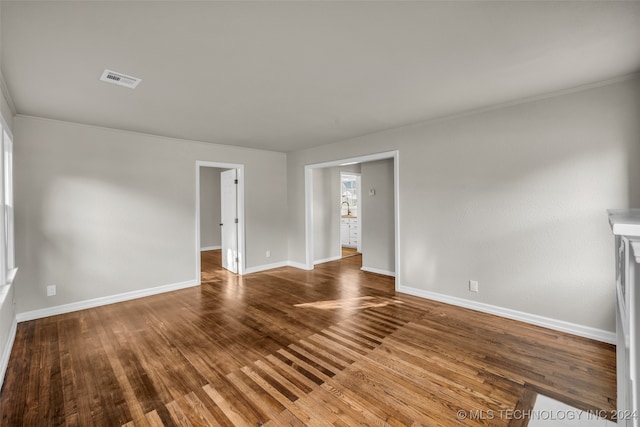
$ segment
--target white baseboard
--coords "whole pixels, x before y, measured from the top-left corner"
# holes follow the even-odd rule
[[[21,322],[72,312],[86,309],[135,299],[153,295],[196,286],[200,286],[196,281],[188,281],[179,283],[166,285],[108,296],[45,308],[16,314],[17,322]]]
[[[0,390],[2,387],[8,365],[12,349],[16,334],[17,326],[17,322],[15,317],[14,317],[7,341],[3,352],[0,361]]]
[[[388,276],[395,277],[395,272],[368,267],[362,265],[361,269],[362,271],[374,273]]]
[[[306,264],[297,262],[289,261],[285,261],[276,263],[264,265],[254,267],[246,268],[244,274],[254,273],[268,270],[287,266],[308,271],[313,269],[308,268]],[[313,264],[319,263],[321,261],[319,261]],[[329,260],[323,262],[328,262],[330,259]],[[340,257],[335,259],[340,259]]]
[[[310,270],[313,268],[309,269],[306,264],[290,261],[288,261],[287,264],[289,266],[295,268],[309,271]]]
[[[200,250],[201,251],[217,250],[221,249],[221,246],[219,245],[217,246],[213,246],[201,247]]]
[[[324,263],[338,260],[342,258],[341,254],[337,256],[331,257],[315,261],[314,260],[314,265],[316,265]]]
[[[532,324],[554,330],[568,333],[574,335],[612,344],[616,342],[616,333],[603,330],[546,317],[483,303],[424,290],[403,286],[399,286],[397,290],[399,292],[470,309]]]
[[[246,268],[244,274],[249,274],[263,271],[282,267],[290,265],[289,264],[289,262],[285,261],[284,262],[280,262],[264,265]]]

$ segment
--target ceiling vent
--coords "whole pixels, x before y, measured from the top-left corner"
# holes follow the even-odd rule
[[[133,89],[141,82],[141,79],[106,69],[105,70],[99,80]]]

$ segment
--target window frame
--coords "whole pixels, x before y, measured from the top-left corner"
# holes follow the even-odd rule
[[[13,135],[2,115],[0,115],[0,199],[2,202],[2,208],[0,211],[0,287],[10,286],[13,282],[17,271],[15,260],[15,228],[13,178],[13,154],[14,140]]]

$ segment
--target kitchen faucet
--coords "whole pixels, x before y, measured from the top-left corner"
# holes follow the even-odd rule
[[[350,204],[349,206],[348,200],[347,202],[346,200],[341,203],[341,207],[342,209],[342,205],[346,204],[347,206],[347,215],[350,215],[351,213],[350,208]]]

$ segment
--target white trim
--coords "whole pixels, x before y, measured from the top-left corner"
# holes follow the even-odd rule
[[[346,159],[337,160],[305,165],[305,168],[313,169],[335,167],[343,165],[345,163],[352,163],[352,164],[369,162],[386,159],[393,158],[398,154],[397,150],[390,151],[377,153],[348,158]]]
[[[5,176],[6,176],[5,165],[7,151],[5,142],[4,133],[0,135],[0,217],[0,245],[8,250],[0,250],[0,274],[1,282],[5,282],[8,275],[9,247],[4,243],[8,243],[8,232],[11,225],[7,214],[9,209],[6,209]]]
[[[338,260],[342,258],[341,254],[337,256],[335,256],[327,258],[314,261],[314,265],[316,265],[329,262]]]
[[[246,268],[245,274],[248,274],[265,271],[278,268],[285,267],[290,267],[303,270],[313,270],[308,268],[306,264],[290,261],[285,261],[269,264]],[[340,259],[341,257],[335,258]]]
[[[219,245],[215,246],[212,246],[202,247],[201,246],[200,251],[204,251],[217,250],[221,249],[221,246]]]
[[[6,285],[12,285],[14,281],[18,271],[18,267],[14,267],[8,272],[7,276],[7,280]]]
[[[305,165],[305,231],[306,253],[306,265],[304,269],[313,271],[313,197],[312,193],[313,189],[313,169],[341,166],[347,163],[351,164],[368,162],[392,158],[394,161],[394,197],[395,261],[396,276],[395,287],[396,291],[399,291],[401,258],[400,241],[400,208],[399,204],[400,184],[399,150],[384,152],[313,164]]]
[[[242,164],[201,161],[197,160],[195,166],[196,185],[195,188],[195,239],[196,279],[198,286],[201,282],[200,237],[200,167],[210,167],[222,169],[237,169],[238,188],[237,189],[238,218],[239,222],[238,227],[238,256],[239,260],[238,267],[238,274],[242,275],[245,274],[245,234],[244,179],[244,165]]]
[[[305,264],[292,261],[289,261],[285,264],[288,266],[299,269],[304,270],[311,270],[314,268],[310,268]]]
[[[269,264],[252,267],[250,267],[245,270],[245,274],[255,273],[278,268],[285,267],[290,265],[289,262],[285,261],[284,262],[280,262]]]
[[[15,339],[17,328],[17,322],[15,317],[14,317],[4,350],[0,364],[0,390],[3,384],[11,353]]]
[[[102,297],[35,310],[15,314],[18,322],[22,322],[67,313],[111,304],[140,298],[201,285],[198,281],[191,280],[183,282],[155,287],[108,296]]]
[[[374,273],[389,276],[394,277],[396,276],[395,272],[379,269],[363,266],[361,268],[362,271]]]
[[[405,128],[411,128],[437,124],[444,122],[481,114],[493,111],[546,100],[557,97],[585,91],[613,84],[635,79],[640,78],[640,72],[633,73],[600,81],[546,93],[490,105],[468,109],[463,111],[437,116],[395,126],[358,135],[351,138],[340,140],[342,142],[363,138],[367,136],[390,133]]]
[[[306,250],[305,248],[306,255],[305,264],[306,262],[305,270],[313,270],[314,249],[313,236],[313,192],[313,167],[309,165],[305,165],[305,220]]]
[[[240,224],[238,226],[238,256],[239,260],[238,265],[238,274],[242,275],[245,273],[246,265],[245,229],[245,182],[244,165],[240,165],[237,169],[238,188],[237,189],[237,213]]]
[[[510,309],[479,302],[414,288],[404,286],[400,286],[398,292],[424,298],[495,315],[567,333],[574,335],[608,343],[615,344],[616,340],[616,333],[581,325]]]
[[[633,240],[629,240],[630,246],[631,246],[634,253],[634,256],[636,263],[640,264],[640,241]]]
[[[363,228],[363,215],[362,202],[363,198],[361,181],[361,172],[356,175],[356,188],[357,194],[360,200],[359,201],[357,212],[358,218],[358,231],[359,237],[357,241],[356,247],[357,253],[362,253],[362,240],[363,236],[362,232]]]
[[[519,105],[584,91],[608,85],[635,79],[640,77],[640,72],[636,72],[618,77],[603,80],[598,82],[586,84],[562,90],[549,92],[541,95],[537,95],[516,100],[473,109],[458,113],[442,116],[424,119],[412,123],[404,124],[389,128],[359,135],[353,138],[340,140],[342,142],[370,135],[391,132],[402,128],[429,125],[495,110]],[[133,134],[144,136],[151,136],[169,141],[180,141],[198,144],[209,147],[212,145],[240,150],[264,152],[264,149],[255,148],[226,144],[214,141],[202,141],[171,137],[159,134],[139,132],[104,126],[85,124],[69,121],[47,118],[14,112],[14,117],[45,121],[56,122],[67,125],[86,127],[97,128],[120,133]]]
[[[395,249],[395,264],[394,268],[396,273],[394,277],[396,278],[395,283],[395,291],[399,289],[401,281],[400,280],[401,263],[400,250],[400,206],[400,174],[399,151],[395,151],[393,159],[394,159],[394,213],[395,231],[394,235]]]
[[[137,135],[145,138],[150,136],[165,141],[181,142],[197,144],[203,147],[209,147],[215,146],[225,148],[231,148],[235,150],[251,151],[259,153],[263,153],[269,150],[218,143],[212,140],[195,140],[173,137],[157,134],[126,130],[110,127],[85,124],[69,121],[47,118],[25,114],[16,113],[14,118],[24,118],[38,121],[55,122],[61,125],[75,127],[85,127],[104,130],[107,131],[131,135]]]

